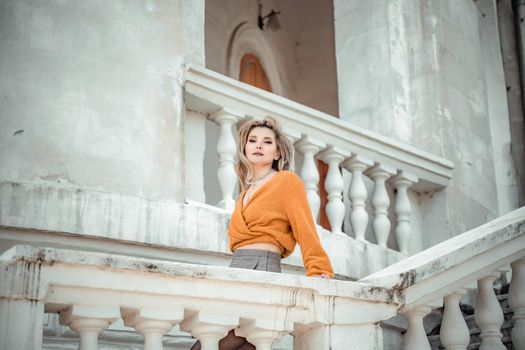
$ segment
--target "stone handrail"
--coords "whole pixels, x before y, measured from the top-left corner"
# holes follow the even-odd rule
[[[502,343],[500,329],[503,322],[503,313],[492,288],[493,283],[508,264],[512,265],[512,280],[509,293],[509,304],[513,308],[515,324],[512,335],[515,349],[525,349],[525,206],[497,219],[434,246],[362,279],[358,281],[389,289],[403,290],[404,305],[401,310],[409,320],[409,327],[405,340],[405,349],[431,349],[423,329],[423,317],[429,313],[433,307],[445,306],[444,318],[441,329],[441,342],[448,349],[465,349],[469,342],[470,335],[459,308],[459,301],[466,292],[467,287],[477,282],[476,323],[482,332],[483,349],[505,349]]]
[[[364,284],[220,267],[196,265],[97,253],[48,248],[36,248],[25,246],[15,246],[0,256],[0,350],[25,349],[40,349],[42,345],[42,324],[44,313],[60,313],[60,323],[68,326],[80,335],[80,349],[97,349],[97,334],[119,318],[145,336],[145,350],[162,349],[162,336],[176,324],[202,342],[203,350],[217,349],[217,342],[231,329],[246,337],[260,349],[271,349],[271,344],[282,335],[291,332],[295,335],[294,349],[341,349],[347,343],[365,344],[381,346],[381,330],[376,323],[396,315],[400,302],[399,294],[383,288],[373,288]]]
[[[385,248],[391,228],[393,226],[400,252],[408,256],[411,233],[410,221],[411,207],[407,191],[429,191],[446,187],[452,175],[453,165],[450,161],[353,125],[347,122],[287,99],[237,81],[205,68],[189,65],[185,71],[184,82],[185,106],[187,111],[202,114],[220,126],[220,136],[216,147],[219,165],[217,175],[222,196],[219,206],[231,211],[234,206],[233,192],[236,182],[234,167],[236,146],[232,126],[247,118],[262,118],[268,115],[276,116],[282,123],[285,134],[294,142],[295,150],[302,154],[303,162],[298,172],[304,182],[313,216],[316,218],[319,212],[320,200],[317,188],[319,174],[314,159],[319,159],[328,164],[328,173],[324,184],[328,194],[326,213],[333,234],[341,236],[344,219],[348,217],[354,237],[363,242],[370,218],[366,209],[368,193],[363,177],[369,177],[374,184],[374,192],[371,199],[373,217],[370,221],[379,246]],[[347,195],[351,203],[351,210],[346,210],[343,200],[344,179],[340,171],[341,166],[353,174]],[[388,214],[391,202],[396,216],[396,222],[392,226]],[[390,199],[386,188],[388,182],[396,191],[395,198]]]

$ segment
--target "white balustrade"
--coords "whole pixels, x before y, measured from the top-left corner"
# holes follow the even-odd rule
[[[162,350],[162,336],[166,333],[176,324],[184,319],[184,307],[170,305],[162,309],[149,309],[145,308],[133,309],[122,308],[122,317],[126,326],[133,327],[141,334],[144,335],[145,339],[144,350]]]
[[[408,255],[409,246],[412,232],[410,223],[411,205],[408,196],[408,188],[418,180],[415,176],[402,172],[401,172],[392,179],[393,184],[396,191],[396,198],[394,208],[397,217],[396,218],[397,223],[395,230],[396,239],[401,253]]]
[[[320,146],[314,143],[306,137],[304,137],[295,143],[295,148],[303,155],[303,161],[300,173],[300,176],[306,187],[307,197],[314,220],[317,221],[320,208],[320,199],[318,191],[319,173],[315,160],[315,155],[321,148]]]
[[[228,332],[239,324],[239,317],[221,314],[216,314],[200,311],[193,314],[193,315],[181,322],[181,330],[184,331],[189,332],[197,339],[201,342],[201,350],[218,350],[219,348],[218,344],[221,339],[226,336]]]
[[[500,330],[504,320],[504,315],[493,288],[494,281],[500,276],[500,272],[494,272],[488,276],[478,280],[478,288],[476,300],[475,315],[475,322],[481,330],[481,335],[482,342],[479,350],[505,350],[506,348],[502,342],[502,335]]]
[[[368,222],[368,214],[366,211],[366,204],[367,192],[363,178],[363,172],[374,163],[366,158],[354,154],[352,157],[344,162],[343,166],[349,170],[352,174],[352,178],[348,193],[351,204],[350,222],[356,239],[363,241],[365,240],[365,235]]]
[[[382,340],[380,322],[396,315],[401,301],[399,296],[386,289],[347,281],[327,280],[283,274],[276,278],[274,274],[216,266],[204,266],[99,253],[49,248],[35,248],[18,246],[0,257],[0,311],[10,311],[4,307],[6,300],[15,302],[33,296],[32,304],[45,305],[45,310],[50,313],[61,312],[61,323],[67,324],[80,334],[80,349],[97,349],[97,334],[118,318],[144,336],[144,350],[159,350],[163,348],[163,336],[175,324],[180,323],[180,330],[187,332],[200,341],[202,350],[217,350],[219,342],[231,329],[245,337],[260,350],[269,350],[280,336],[301,329],[307,331],[296,333],[297,350],[318,349],[347,349],[348,342],[379,347]],[[21,327],[19,332],[5,333],[9,320],[17,320],[17,315],[0,312],[0,350],[26,349],[35,350],[42,347],[42,324],[44,309],[40,307],[31,316],[39,322],[40,343],[35,343],[34,333],[26,327]],[[324,335],[320,341],[321,347],[316,347],[315,334]],[[32,340],[31,344],[15,341],[19,338]],[[39,291],[37,295],[23,293],[31,289]],[[81,306],[80,301],[99,306]],[[27,318],[25,323],[32,324],[32,318]],[[14,344],[20,347],[8,347]]]
[[[218,111],[210,115],[209,118],[220,126],[220,134],[217,146],[217,153],[219,157],[219,167],[217,175],[220,188],[222,192],[222,199],[219,203],[220,206],[232,212],[235,206],[235,201],[233,198],[233,193],[237,179],[236,173],[234,167],[237,147],[232,129],[233,125],[241,118],[241,114],[226,108],[223,108]]]
[[[332,234],[338,235],[342,235],[342,226],[345,214],[345,207],[342,198],[342,193],[344,186],[343,178],[339,166],[344,158],[343,153],[331,147],[329,147],[318,154],[318,157],[327,163],[329,167],[325,182],[325,187],[328,194],[328,202],[326,206],[326,212],[331,228]]]
[[[514,326],[512,330],[512,340],[515,349],[525,349],[525,258],[512,262],[511,266],[512,268],[512,278],[508,294],[508,301],[509,305],[512,309],[513,313]]]
[[[376,164],[375,166],[367,170],[366,174],[372,179],[374,180],[374,192],[372,198],[372,203],[374,210],[374,218],[372,224],[377,243],[380,246],[386,248],[389,234],[390,234],[391,225],[390,220],[388,217],[388,209],[390,205],[390,199],[386,189],[385,181],[395,174],[395,169],[381,164]]]
[[[444,297],[444,313],[440,330],[441,343],[449,350],[465,350],[469,344],[470,338],[470,333],[460,308],[460,304],[459,303],[461,299],[466,293],[466,289],[460,289],[455,292]]]
[[[423,305],[421,306],[416,306],[409,309],[405,312],[405,316],[408,321],[408,325],[407,330],[404,337],[404,350],[430,350],[431,348],[424,328],[423,321],[424,317],[430,313],[432,309],[428,306]]]
[[[60,313],[60,324],[69,326],[74,331],[79,334],[80,341],[79,350],[98,350],[98,336],[100,332],[104,330],[112,323],[120,318],[120,313],[118,308],[108,308],[77,305],[72,305]]]

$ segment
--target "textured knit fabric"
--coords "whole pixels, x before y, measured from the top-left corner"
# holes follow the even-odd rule
[[[280,264],[281,256],[277,253],[265,250],[251,249],[238,249],[234,251],[234,252],[230,267],[254,270],[261,271],[276,272],[281,273],[281,266]]]
[[[233,251],[245,245],[255,243],[272,243],[282,248],[282,258],[289,256],[294,250],[296,243],[300,245],[304,263],[308,276],[326,274],[333,278],[332,267],[328,257],[321,245],[308,203],[304,186],[300,178],[292,172],[286,171],[281,171],[265,183],[252,194],[243,210],[243,200],[245,192],[241,193],[237,201],[235,209],[232,215],[228,232],[230,239],[230,249]]]

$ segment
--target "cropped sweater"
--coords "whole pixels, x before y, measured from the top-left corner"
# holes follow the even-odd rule
[[[297,242],[300,247],[308,276],[326,274],[333,278],[333,270],[329,259],[320,242],[307,199],[304,186],[300,178],[292,172],[286,171],[280,171],[253,193],[243,209],[243,200],[246,190],[238,198],[235,209],[232,215],[229,227],[230,248],[232,251],[245,245],[255,243],[273,243],[281,248],[283,258],[289,256],[293,251]]]

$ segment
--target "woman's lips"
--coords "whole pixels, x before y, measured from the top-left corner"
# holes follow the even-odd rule
[[[252,154],[255,155],[261,156],[264,154],[257,152]]]

